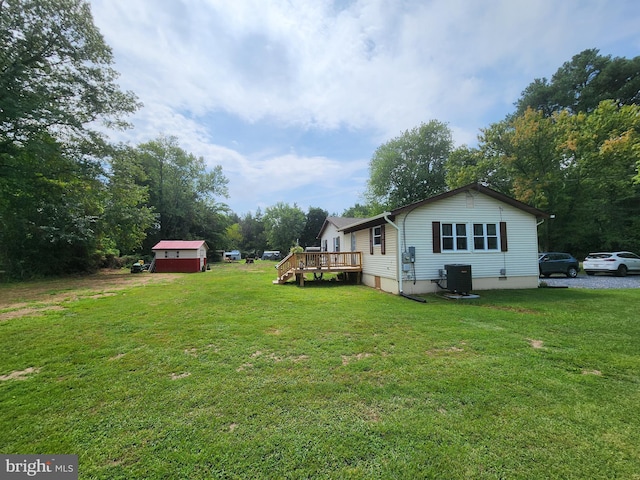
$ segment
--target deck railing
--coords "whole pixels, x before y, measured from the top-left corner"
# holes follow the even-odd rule
[[[278,277],[282,278],[290,272],[298,273],[306,271],[312,272],[315,271],[346,271],[350,270],[359,271],[362,269],[362,256],[361,252],[302,252],[289,254],[288,256],[276,265],[278,272]]]

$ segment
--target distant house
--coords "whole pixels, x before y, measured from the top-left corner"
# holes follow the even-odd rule
[[[355,251],[355,244],[351,245],[351,236],[343,233],[340,229],[364,219],[358,218],[328,216],[325,220],[317,237],[316,238],[320,240],[321,250],[323,252]]]
[[[355,219],[349,224],[337,227],[335,217],[328,217],[320,233],[322,244],[331,245],[332,238],[339,237],[341,245],[348,244],[348,250],[362,252],[362,283],[394,294],[418,294],[435,292],[447,285],[447,266],[466,265],[470,271],[474,290],[499,289],[536,288],[539,280],[537,224],[550,215],[484,186],[475,183],[366,219]]]
[[[162,240],[151,249],[155,255],[155,264],[154,271],[160,273],[178,272],[187,273],[204,271],[206,269],[208,245],[202,240],[189,241],[167,240]]]

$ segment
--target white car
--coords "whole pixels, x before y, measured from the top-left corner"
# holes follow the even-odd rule
[[[624,251],[622,252],[606,252],[590,253],[585,259],[583,263],[583,268],[587,275],[593,275],[596,273],[612,273],[618,276],[625,276],[629,273],[640,273],[640,256],[633,253]]]

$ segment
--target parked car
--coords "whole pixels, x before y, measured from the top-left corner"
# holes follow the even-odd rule
[[[580,268],[578,260],[570,254],[557,252],[547,252],[539,254],[539,271],[541,276],[548,277],[553,273],[563,274],[570,278],[575,278],[578,274]]]
[[[264,251],[261,258],[263,260],[279,260],[281,259],[281,255],[280,251]]]
[[[146,271],[148,271],[150,267],[150,264],[145,264],[141,263],[137,262],[139,263],[134,263],[131,267],[130,272],[133,273],[140,273]]]
[[[583,263],[583,268],[588,275],[593,275],[596,273],[612,273],[618,276],[625,276],[629,273],[640,273],[640,256],[634,253],[625,251],[619,252],[604,252],[590,253],[585,259]]]

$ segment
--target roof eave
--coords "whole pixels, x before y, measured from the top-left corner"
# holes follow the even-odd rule
[[[338,230],[346,233],[350,233],[356,231],[381,225],[387,222],[387,218],[392,220],[396,217],[390,212],[385,212],[374,217],[371,217],[355,223],[346,226]]]
[[[479,183],[474,182],[429,198],[418,202],[397,208],[390,213],[394,216],[416,208],[436,202],[443,199],[457,195],[457,194],[473,190],[491,197],[502,202],[524,211],[538,218],[549,218],[550,214],[522,202],[485,186]]]

